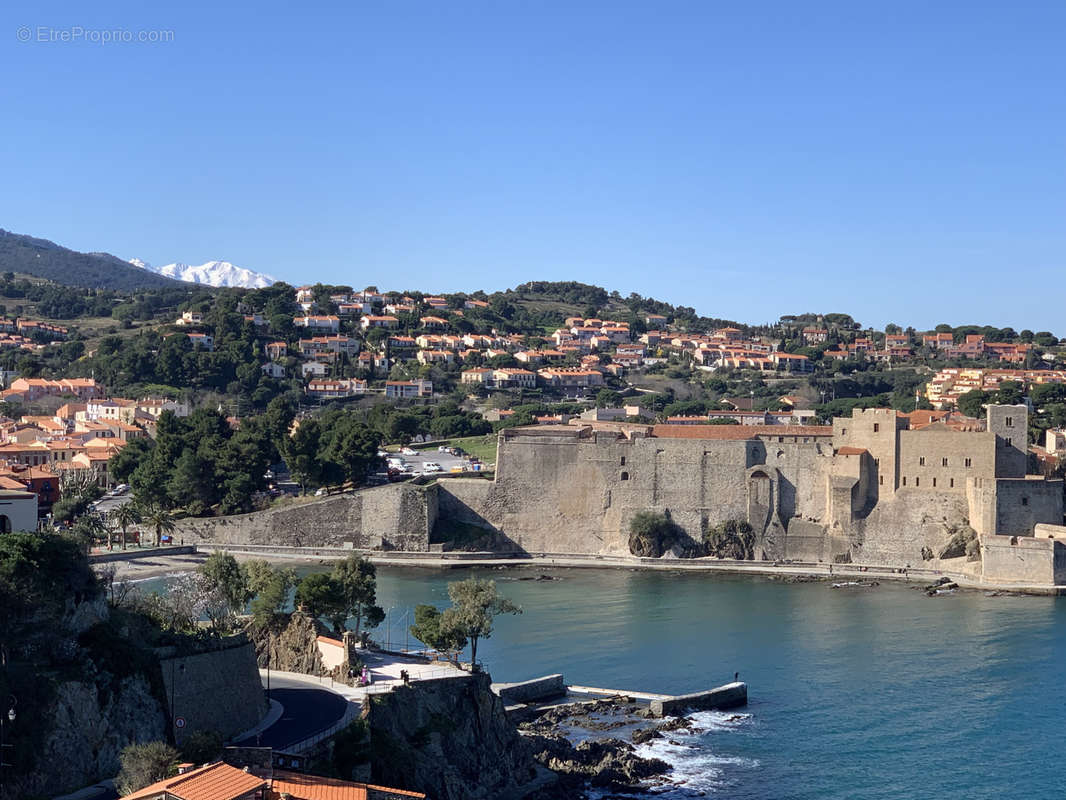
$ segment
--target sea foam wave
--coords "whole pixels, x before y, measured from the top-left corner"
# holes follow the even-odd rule
[[[666,776],[668,782],[650,789],[655,796],[671,800],[705,795],[720,791],[735,782],[738,770],[757,769],[760,765],[756,759],[716,754],[714,750],[716,735],[735,731],[751,721],[751,714],[709,711],[695,713],[687,717],[695,724],[695,729],[666,732],[663,739],[654,739],[636,748],[637,755],[648,758],[658,758],[670,764],[673,770]]]

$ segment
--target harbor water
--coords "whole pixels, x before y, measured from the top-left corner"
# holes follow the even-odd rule
[[[960,592],[931,597],[905,583],[833,589],[827,582],[791,583],[761,578],[608,570],[432,571],[379,568],[379,602],[391,612],[377,634],[403,647],[414,604],[448,605],[447,583],[474,574],[495,579],[503,593],[524,607],[523,615],[499,617],[492,637],[479,645],[479,653],[496,680],[519,680],[562,671],[568,683],[676,694],[724,684],[737,672],[749,685],[750,706],[737,712],[695,714],[701,733],[672,735],[640,750],[671,762],[682,785],[667,792],[668,797],[707,795],[749,800],[814,799],[884,800],[936,795],[972,798],[1046,798],[1066,796],[1066,777],[1058,760],[1066,750],[1066,599]]]

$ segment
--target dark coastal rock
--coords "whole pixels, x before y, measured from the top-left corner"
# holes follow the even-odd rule
[[[326,632],[320,622],[302,613],[293,613],[290,617],[270,626],[248,625],[247,634],[254,644],[258,666],[263,669],[269,665],[271,669],[319,676],[329,673],[322,661],[316,640],[318,636]]]
[[[523,788],[539,778],[538,768],[533,757],[531,743],[521,736],[507,716],[501,700],[490,690],[491,677],[482,673],[462,677],[423,681],[375,696],[364,705],[364,715],[371,732],[372,782],[423,793],[437,800],[480,800],[523,795]],[[546,752],[564,754],[563,746],[545,742],[542,747]]]
[[[639,745],[658,738],[663,738],[661,733],[655,728],[642,728],[634,731],[631,736],[631,741],[635,744]]]
[[[560,797],[580,798],[579,788],[586,784],[629,794],[645,792],[644,782],[668,772],[671,766],[662,760],[637,756],[633,744],[617,738],[586,740],[575,746],[558,730],[563,725],[594,731],[609,730],[629,725],[641,718],[641,707],[627,699],[618,698],[548,708],[536,719],[519,726],[532,750],[536,761],[561,776],[559,791],[572,791],[570,795],[560,793]],[[663,738],[657,726],[637,730],[632,735],[633,742],[639,744],[655,738]],[[667,721],[671,729],[691,729],[691,721],[674,719]]]
[[[695,730],[695,726],[692,720],[687,717],[673,717],[668,719],[656,726],[656,730],[662,732],[666,732],[682,730],[688,731]]]
[[[584,741],[574,747],[565,737],[536,735],[529,738],[535,752],[535,757],[541,764],[558,773],[573,776],[581,776],[594,786],[603,787],[637,789],[642,780],[669,772],[670,766],[663,760],[652,758],[643,758],[635,754],[632,744],[613,738]]]

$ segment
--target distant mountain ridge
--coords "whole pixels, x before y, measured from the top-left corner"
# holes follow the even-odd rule
[[[166,276],[138,268],[109,253],[85,253],[72,250],[45,239],[41,239],[0,229],[0,271],[30,275],[64,285],[85,288],[126,291],[144,288],[176,288],[181,286],[180,282]]]
[[[178,280],[217,287],[264,288],[278,281],[271,276],[246,269],[225,261],[209,261],[199,265],[190,265],[178,262],[156,267],[142,260],[134,258],[129,260],[130,264],[149,272]]]

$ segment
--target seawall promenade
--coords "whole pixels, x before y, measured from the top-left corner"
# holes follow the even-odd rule
[[[685,559],[656,559],[627,556],[538,553],[530,554],[499,554],[484,552],[420,552],[357,550],[323,547],[278,547],[263,545],[244,545],[201,543],[197,545],[198,552],[224,550],[238,556],[299,560],[319,560],[342,559],[354,551],[382,566],[440,569],[452,569],[476,567],[629,569],[741,574],[836,580],[841,582],[893,580],[929,584],[945,577],[965,588],[1005,591],[1044,595],[1066,595],[1066,586],[1005,583],[991,583],[975,572],[914,567],[897,568],[857,563],[847,564],[831,564],[808,562],[745,561],[707,558]]]

